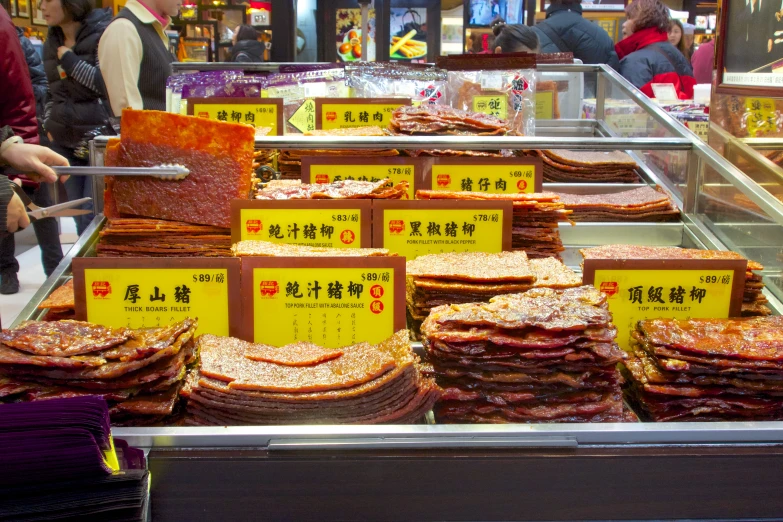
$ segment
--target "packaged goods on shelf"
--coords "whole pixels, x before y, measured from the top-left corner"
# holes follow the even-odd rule
[[[702,250],[696,249],[672,247],[656,247],[632,245],[606,245],[597,247],[579,250],[584,259],[713,259],[746,260],[742,255],[731,251]],[[771,315],[772,311],[766,306],[767,298],[763,295],[764,285],[761,275],[754,273],[765,269],[762,265],[752,260],[747,260],[747,267],[743,297],[742,310],[742,317]]]
[[[393,133],[404,135],[477,135],[482,136],[505,135],[513,130],[508,121],[491,115],[448,107],[425,105],[418,106],[403,106],[394,111],[391,119],[390,128]]]
[[[202,356],[198,371],[190,374],[182,394],[188,398],[186,423],[193,425],[228,425],[417,423],[421,421],[442,392],[431,378],[425,376],[419,358],[411,349],[407,331],[401,331],[379,344],[360,343],[335,350],[326,349],[308,342],[301,342],[279,348],[210,335],[200,336],[197,348]]]
[[[650,421],[726,421],[783,420],[783,318],[776,316],[735,319],[692,319],[688,320],[662,319],[639,321],[632,338],[633,354],[624,362],[623,373],[626,378],[625,397]]]
[[[178,412],[179,392],[187,370],[198,358],[194,340],[197,322],[191,318],[168,326],[136,330],[125,328],[110,328],[79,321],[28,322],[0,333],[0,381],[2,385],[2,402],[20,402],[93,395],[109,400],[112,424],[143,425],[170,422]]]
[[[614,341],[617,332],[612,323],[605,296],[593,287],[582,286],[560,290],[537,288],[523,293],[498,296],[485,303],[446,305],[434,308],[422,325],[423,344],[444,394],[434,408],[436,422],[453,423],[465,422],[496,423],[521,422],[622,422],[633,418],[632,414],[624,412],[617,365],[625,356]]]
[[[523,292],[535,288],[555,288],[559,289],[580,286],[583,281],[579,275],[554,258],[528,259],[524,252],[502,252],[497,254],[479,253],[450,253],[425,255],[407,262],[406,275],[406,299],[409,324],[413,338],[419,338],[421,324],[433,308],[441,305],[487,302],[494,296]]]
[[[564,251],[558,228],[558,222],[571,222],[569,218],[572,210],[566,210],[564,205],[556,194],[552,193],[492,194],[480,192],[456,192],[421,190],[416,192],[416,199],[494,200],[513,201],[512,244],[513,251],[525,251],[530,258],[553,257],[559,258],[560,252]]]
[[[565,208],[574,212],[569,216],[572,221],[602,222],[615,221],[613,222],[641,221],[645,222],[678,220],[680,213],[667,193],[661,189],[647,186],[620,192],[602,194],[579,194],[557,193]]]
[[[620,136],[627,137],[649,137],[654,120],[646,113],[645,109],[633,101],[616,99],[606,99],[605,104],[605,115],[604,120],[609,127]],[[582,119],[596,119],[596,99],[585,99],[582,103]]]
[[[363,98],[383,98],[396,97],[409,98],[414,105],[423,104],[448,105],[450,100],[448,88],[447,72],[440,69],[424,66],[395,63],[355,62],[345,67],[346,83],[351,89],[354,97]]]

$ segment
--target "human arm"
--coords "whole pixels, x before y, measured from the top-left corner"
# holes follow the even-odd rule
[[[62,68],[70,78],[97,94],[102,95],[105,89],[103,79],[98,65],[94,66],[86,61],[81,59],[73,52],[68,48],[63,46],[58,49],[58,55]],[[96,50],[96,64],[100,63],[97,48]]]
[[[69,166],[67,159],[48,148],[37,145],[19,143],[10,127],[5,125],[0,131],[0,164],[6,164],[25,174],[29,174],[44,182],[53,182],[57,181],[57,176],[50,166]]]
[[[9,125],[16,135],[28,142],[33,143],[39,143],[38,126],[36,116],[35,99],[27,66],[17,32],[6,12],[1,9],[0,14],[0,72],[0,85],[4,87],[3,92],[0,96],[0,125]]]
[[[98,52],[101,73],[112,110],[115,116],[121,116],[122,110],[129,107],[139,110],[143,109],[143,102],[138,86],[142,56],[142,45],[141,40],[132,22],[125,19],[116,19],[107,27],[99,43]]]
[[[635,53],[631,53],[620,61],[620,67],[618,72],[628,81],[638,88],[640,88],[650,82],[654,76],[652,66],[646,58],[634,56]]]
[[[48,88],[48,83],[42,61],[38,53],[29,39],[24,36],[20,36],[19,39],[24,53],[30,76],[36,104],[37,117],[43,121],[45,101]]]

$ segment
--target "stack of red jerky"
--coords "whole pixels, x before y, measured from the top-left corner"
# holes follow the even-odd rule
[[[0,399],[4,402],[19,402],[92,395],[104,398],[109,402],[112,421],[115,425],[146,425],[167,422],[176,411],[179,390],[184,380],[187,368],[198,359],[194,338],[197,322],[191,318],[166,327],[135,330],[125,328],[110,328],[80,321],[26,322],[18,327],[0,332]]]
[[[632,355],[624,364],[622,371],[626,378],[625,397],[647,419],[655,421],[728,421],[783,420],[783,316],[734,319],[692,319],[688,320],[662,319],[640,321],[632,337]]]
[[[729,259],[746,260],[743,256],[736,252],[679,248],[675,247],[655,247],[631,245],[606,245],[597,247],[579,250],[584,259]],[[767,316],[773,312],[765,305],[769,301],[763,294],[764,285],[761,275],[753,273],[764,269],[763,265],[748,259],[741,315],[745,317],[760,316]]]
[[[627,153],[620,151],[603,152],[591,151],[547,150],[536,150],[529,153],[542,157],[544,164],[544,181],[563,183],[591,183],[595,182],[616,183],[632,183],[639,182],[640,178],[636,171],[638,165]]]
[[[494,254],[475,252],[424,255],[407,262],[406,293],[407,311],[413,339],[418,339],[421,323],[434,307],[449,304],[459,304],[488,301],[494,296],[522,292],[535,288],[566,288],[580,286],[583,281],[579,275],[554,258],[546,258],[529,260],[524,252],[502,252]]]
[[[457,192],[421,190],[416,192],[416,199],[496,200],[513,202],[512,246],[513,250],[524,251],[531,258],[553,257],[560,258],[560,254],[564,249],[560,236],[558,227],[560,222],[570,222],[569,215],[573,212],[566,209],[556,193],[491,194],[480,192]]]
[[[96,248],[97,257],[230,257],[231,239],[230,229],[204,225],[199,225],[180,222],[137,218],[109,218],[106,224],[99,234],[100,238]]]
[[[675,220],[679,219],[679,212],[669,196],[663,190],[647,186],[620,192],[601,194],[577,194],[557,193],[565,208],[573,211],[570,217],[574,222],[605,222],[609,221],[626,222],[655,222]]]
[[[441,105],[422,104],[418,106],[402,106],[393,112],[390,124],[390,130],[396,134],[411,135],[505,135],[511,131],[508,121],[487,114],[464,111]]]
[[[202,335],[197,343],[202,357],[199,371],[190,374],[182,394],[188,398],[186,423],[193,425],[237,425],[420,423],[442,392],[432,379],[423,375],[419,358],[411,349],[407,331],[403,330],[377,345],[361,343],[336,349],[328,349],[304,341],[278,348],[225,337]]]
[[[604,294],[589,285],[564,290],[534,289],[524,293],[499,296],[489,302],[435,307],[422,325],[423,344],[444,394],[434,409],[436,421],[447,423],[571,422],[622,422],[629,417],[623,410],[619,375],[615,365],[625,357],[614,341],[617,331],[613,325]]]

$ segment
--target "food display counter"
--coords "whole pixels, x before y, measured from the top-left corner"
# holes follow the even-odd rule
[[[148,448],[152,477],[152,512],[155,520],[279,519],[296,520],[386,520],[691,519],[777,518],[783,510],[783,501],[777,491],[783,458],[783,422],[637,423],[573,424],[439,425],[430,417],[416,425],[347,426],[343,425],[116,428],[113,434],[138,447]],[[783,264],[783,203],[633,88],[610,68],[576,65],[540,66],[540,73],[598,73],[595,119],[558,119],[537,121],[535,136],[493,138],[452,136],[312,137],[293,135],[256,139],[256,148],[315,149],[393,149],[512,150],[624,150],[639,162],[642,181],[663,187],[682,211],[679,221],[662,223],[560,223],[564,263],[579,271],[581,247],[618,243],[737,251],[764,264],[765,295],[774,314],[783,314],[781,275]],[[15,323],[40,317],[36,307],[70,274],[72,259],[92,255],[105,219],[99,214],[49,279],[22,312]],[[654,130],[649,137],[622,137],[623,129],[603,118],[609,91],[612,99],[637,103]],[[633,188],[626,184],[544,184],[544,190],[585,194]],[[106,139],[93,142],[93,163],[100,166]]]

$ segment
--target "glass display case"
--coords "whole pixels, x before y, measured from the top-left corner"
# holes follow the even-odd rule
[[[112,431],[134,446],[149,448],[149,466],[156,478],[152,493],[155,520],[174,520],[192,517],[248,518],[253,511],[270,518],[367,519],[439,519],[472,520],[593,518],[612,519],[715,518],[777,517],[783,509],[783,502],[776,490],[783,458],[783,422],[454,425],[437,425],[429,418],[425,424],[396,426],[353,426],[331,425],[290,426],[121,428]],[[749,156],[750,144],[726,138],[727,160],[649,100],[609,67],[588,65],[540,65],[541,78],[571,75],[574,80],[558,79],[576,91],[583,73],[597,75],[596,98],[582,115],[537,121],[535,136],[499,137],[491,140],[478,136],[307,137],[294,135],[256,139],[256,149],[393,149],[514,150],[558,149],[627,151],[640,165],[640,181],[635,184],[544,184],[544,190],[589,194],[652,184],[666,189],[682,212],[678,221],[661,223],[631,223],[627,222],[560,224],[565,264],[579,271],[581,247],[620,243],[737,251],[764,264],[765,295],[775,314],[783,313],[781,278],[783,263],[783,203],[769,190],[779,185],[779,168]],[[69,275],[72,258],[92,255],[104,220],[100,214],[14,323],[38,317],[37,305]],[[107,138],[97,138],[92,145],[92,164],[101,166]],[[764,175],[752,173],[751,165],[765,166]]]

